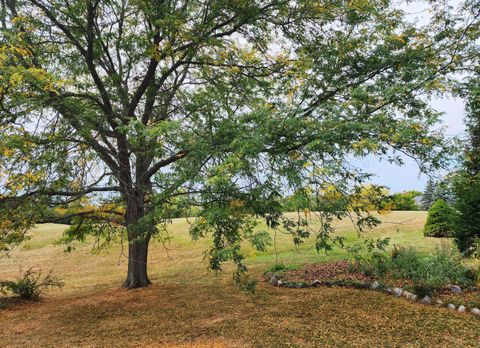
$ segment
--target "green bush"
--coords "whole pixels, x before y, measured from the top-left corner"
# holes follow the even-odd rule
[[[354,256],[354,260],[350,263],[349,267],[350,271],[354,271],[359,272],[367,276],[384,276],[388,270],[386,264],[386,254],[380,251],[374,251],[369,255],[363,254],[358,254]]]
[[[454,232],[454,228],[455,212],[444,200],[438,199],[432,206],[428,212],[427,220],[424,229],[424,235],[428,237],[453,237]]]
[[[22,276],[15,281],[0,280],[0,292],[4,294],[12,294],[23,299],[32,300],[37,300],[44,292],[53,287],[62,288],[64,284],[50,272],[44,276],[41,270],[37,270],[29,269],[22,274]]]
[[[368,276],[373,275],[380,277],[386,277],[392,279],[411,281],[414,292],[420,296],[428,294],[431,295],[436,289],[440,289],[450,284],[456,284],[466,286],[473,285],[477,277],[475,273],[463,264],[463,259],[460,253],[454,249],[442,247],[436,250],[435,254],[427,256],[420,255],[417,250],[413,248],[407,248],[394,246],[394,248],[390,255],[374,250],[368,258],[365,254],[360,259],[355,261],[356,266],[355,270],[359,271]]]
[[[349,265],[349,270],[360,272],[367,276],[383,276],[387,272],[386,263],[386,248],[389,244],[391,238],[379,238],[375,240],[371,239],[364,239],[362,242],[349,246],[346,251],[352,256],[352,260]]]
[[[456,201],[455,206],[458,212],[457,218],[455,220],[454,235],[456,244],[460,251],[467,255],[480,256],[480,175],[473,177],[469,177],[465,174],[457,176],[455,183],[455,187]]]

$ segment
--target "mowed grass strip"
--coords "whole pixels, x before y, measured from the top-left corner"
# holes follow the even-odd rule
[[[44,225],[33,231],[29,246],[20,247],[10,258],[0,260],[0,278],[15,277],[20,266],[26,268],[34,266],[53,271],[67,283],[64,291],[54,291],[40,302],[24,304],[0,312],[0,346],[151,346],[186,347],[276,347],[290,346],[307,347],[332,346],[441,346],[454,345],[476,347],[480,341],[480,320],[469,314],[461,314],[437,307],[415,304],[375,292],[334,288],[286,289],[273,287],[261,282],[255,295],[244,294],[233,285],[231,278],[232,266],[227,264],[223,273],[215,274],[207,272],[203,254],[209,241],[192,242],[188,235],[188,222],[184,219],[176,219],[169,228],[173,238],[166,251],[160,243],[152,244],[150,272],[154,285],[146,289],[128,291],[118,288],[126,271],[126,257],[121,255],[121,247],[116,245],[97,255],[90,254],[91,244],[80,245],[72,254],[65,254],[62,248],[51,244],[60,236],[65,226]],[[393,243],[418,246],[424,251],[431,251],[441,243],[438,239],[424,238],[421,231],[425,218],[424,212],[395,212],[383,217],[387,223],[367,234],[372,238],[391,236]],[[280,260],[285,263],[303,264],[309,262],[320,262],[345,256],[343,250],[336,249],[330,255],[316,254],[311,239],[296,251],[287,235],[277,234],[277,246]],[[260,254],[247,246],[246,252],[252,276],[259,278],[263,270],[274,262],[275,257],[271,251]],[[340,221],[337,226],[340,233],[353,242],[355,234],[350,223]]]

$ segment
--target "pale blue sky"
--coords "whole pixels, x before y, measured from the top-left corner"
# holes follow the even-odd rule
[[[356,165],[369,172],[376,175],[372,180],[373,183],[388,186],[393,192],[397,192],[414,189],[422,192],[428,179],[426,175],[420,175],[418,167],[414,160],[404,157],[405,164],[400,167],[389,163],[386,161],[380,161],[374,157],[369,157],[362,160],[356,161]],[[444,113],[442,117],[443,124],[446,128],[446,135],[449,137],[460,136],[464,135],[465,128],[463,123],[464,113],[464,100],[444,97],[444,99],[437,99],[432,101],[431,104],[435,109]]]
[[[405,165],[401,167],[390,164],[385,161],[381,162],[376,158],[370,157],[355,163],[367,171],[376,175],[372,180],[373,183],[385,185],[395,192],[413,189],[423,191],[428,177],[424,175],[419,176],[419,170],[417,164],[409,158],[405,158]],[[445,98],[432,100],[431,104],[436,110],[444,113],[442,119],[444,124],[447,128],[446,135],[451,137],[464,135],[465,127],[463,122],[464,116],[464,100],[445,97]],[[429,15],[428,5],[422,0],[410,2],[407,5],[402,1],[405,11],[410,14],[408,18],[413,21],[422,24],[426,22]],[[448,5],[456,6],[461,2],[458,0],[449,0]]]

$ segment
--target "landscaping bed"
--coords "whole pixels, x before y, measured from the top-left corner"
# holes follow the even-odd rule
[[[396,279],[387,276],[383,277],[378,277],[374,275],[367,276],[361,272],[352,269],[348,260],[339,260],[330,262],[311,264],[307,264],[298,269],[290,269],[276,273],[279,280],[288,283],[296,283],[300,282],[311,283],[318,279],[321,282],[331,283],[337,281],[340,285],[344,280],[344,283],[353,282],[372,282],[377,281],[385,286],[412,289],[414,285],[412,281],[404,279]],[[480,306],[480,289],[474,286],[462,288],[462,293],[458,294],[453,293],[448,286],[442,289],[436,289],[435,294],[443,299],[447,299],[451,298],[456,300],[467,299],[470,301],[477,301]]]
[[[466,285],[446,284],[441,287],[435,287],[419,286],[414,280],[398,278],[387,272],[381,276],[373,274],[366,274],[359,269],[352,266],[348,260],[340,260],[331,262],[305,265],[301,268],[279,266],[265,273],[265,280],[275,286],[291,288],[300,288],[322,286],[328,286],[347,287],[383,291],[389,294],[404,298],[411,301],[418,301],[423,304],[429,304],[442,306],[462,312],[470,312],[480,317],[480,289],[474,285]]]
[[[377,277],[373,275],[366,275],[359,271],[352,269],[348,260],[339,260],[325,263],[307,264],[300,268],[284,269],[274,272],[265,272],[266,280],[269,280],[272,274],[284,285],[304,284],[304,287],[312,285],[315,286],[321,285],[332,286],[349,286],[361,288],[369,287],[370,284],[376,281],[382,286],[401,287],[412,288],[412,282],[404,279],[390,279],[383,277]]]
[[[340,260],[331,262],[314,264],[308,264],[303,267],[304,268],[287,270],[283,272],[282,279],[287,282],[312,282],[315,280],[343,280],[370,281],[374,280],[374,277],[365,275],[360,272],[351,271],[349,265],[349,261],[345,260]]]

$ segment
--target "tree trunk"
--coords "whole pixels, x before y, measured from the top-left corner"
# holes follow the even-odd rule
[[[150,238],[150,231],[143,229],[148,229],[144,221],[139,224],[139,222],[145,215],[145,196],[138,191],[134,191],[130,196],[127,202],[126,216],[125,216],[129,247],[128,258],[128,267],[127,278],[122,286],[128,289],[130,289],[149,286],[147,285],[151,284],[147,274],[148,249]]]
[[[143,240],[137,240],[129,241],[128,267],[127,278],[124,283],[123,287],[130,289],[148,286],[151,283],[148,277],[147,272],[147,264],[148,254],[149,238]]]

